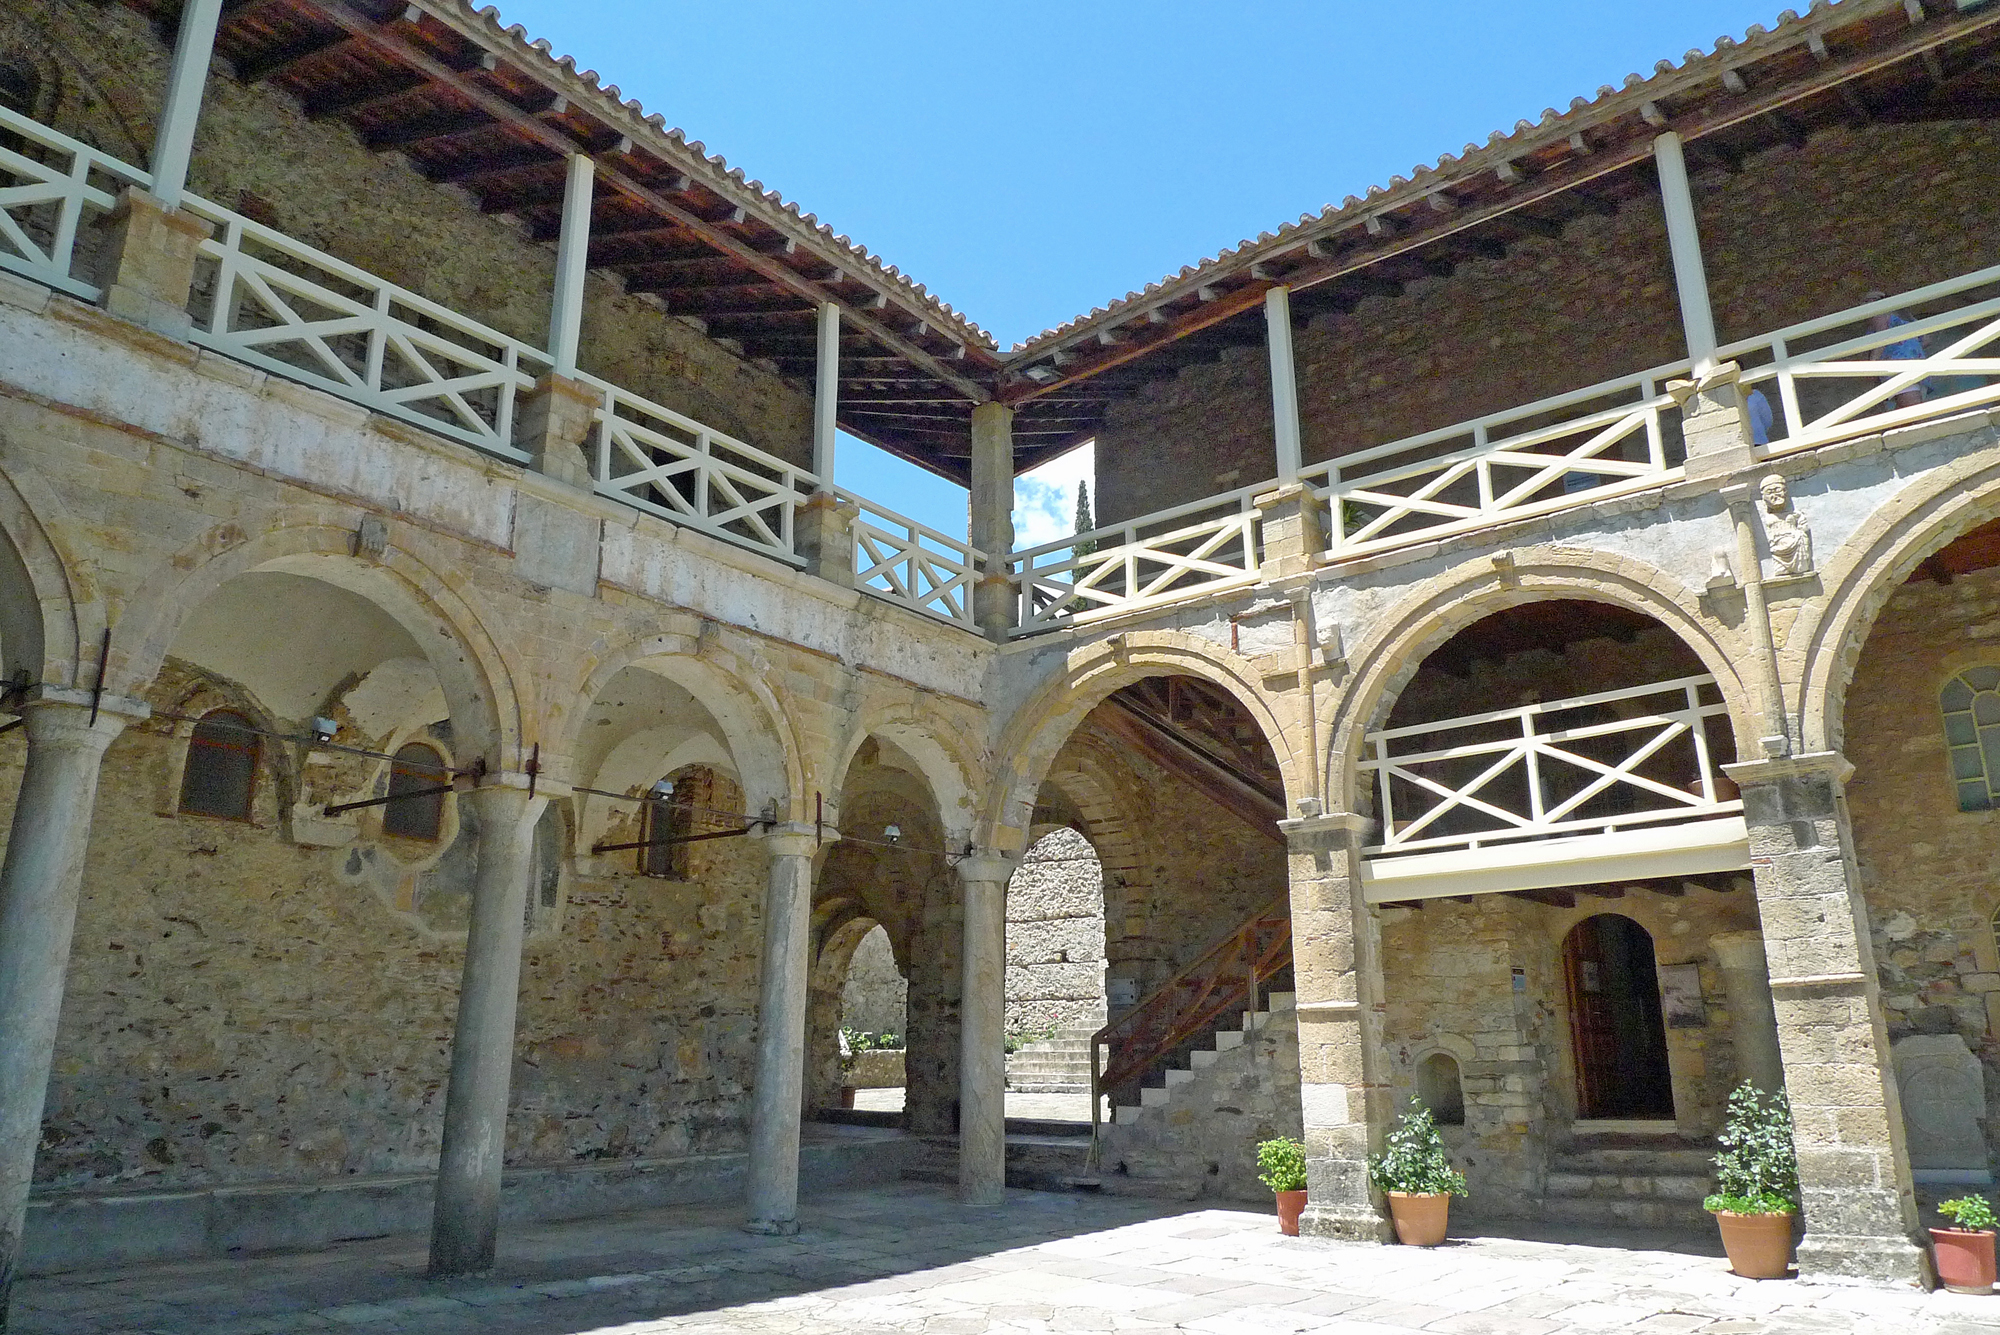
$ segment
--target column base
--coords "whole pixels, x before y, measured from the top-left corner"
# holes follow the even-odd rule
[[[796,1219],[774,1220],[759,1220],[753,1219],[742,1225],[740,1230],[746,1233],[764,1236],[795,1236],[800,1230],[800,1226]]]
[[[1335,1240],[1385,1244],[1395,1241],[1394,1225],[1371,1206],[1340,1205],[1320,1206],[1309,1203],[1300,1218],[1300,1235]]]
[[[1874,1235],[1842,1235],[1809,1232],[1796,1251],[1800,1280],[1804,1281],[1843,1281],[1895,1286],[1934,1287],[1935,1281],[1928,1253],[1909,1239]]]

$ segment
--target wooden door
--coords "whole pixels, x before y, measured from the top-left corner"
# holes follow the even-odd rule
[[[1670,1119],[1674,1114],[1665,1033],[1651,938],[1636,922],[1617,914],[1599,914],[1576,925],[1565,940],[1563,953],[1580,1118]]]

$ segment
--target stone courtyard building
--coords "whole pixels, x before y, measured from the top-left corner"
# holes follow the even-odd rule
[[[1003,1054],[1009,1029],[1096,1024],[1095,1179],[1103,1190],[1242,1193],[1254,1140],[1302,1129],[1318,1235],[1384,1237],[1362,1159],[1410,1095],[1437,1109],[1486,1215],[1658,1224],[1695,1216],[1725,1096],[1744,1079],[1788,1092],[1798,1125],[1806,1274],[1917,1280],[1920,1197],[1992,1181],[2000,1128],[2000,7],[1933,0],[1842,0],[1608,86],[1001,352],[970,320],[603,83],[458,0],[0,0],[0,791],[13,806],[0,887],[0,1275],[429,1229],[435,1273],[483,1270],[505,1223],[743,1195],[751,1228],[787,1231],[806,1185],[895,1176],[897,1155],[811,1134],[838,1086],[840,1001],[851,956],[879,928],[905,985],[909,1142],[947,1145],[966,1201],[993,1202],[1007,1181]],[[842,429],[968,487],[968,539],[937,533],[832,484]],[[1014,474],[1094,439],[1100,529],[1020,549],[1009,524]]]

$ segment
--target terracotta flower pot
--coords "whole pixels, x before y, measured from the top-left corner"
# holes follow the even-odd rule
[[[1782,1279],[1788,1277],[1791,1256],[1793,1215],[1786,1213],[1764,1214],[1739,1214],[1716,1210],[1715,1216],[1731,1269],[1740,1276],[1753,1279]]]
[[[1405,1245],[1425,1247],[1437,1246],[1446,1240],[1450,1194],[1412,1194],[1392,1191],[1387,1193],[1392,1219],[1399,1242]]]
[[[1295,1237],[1299,1235],[1299,1221],[1301,1213],[1307,1202],[1308,1191],[1302,1189],[1293,1191],[1278,1191],[1274,1193],[1282,1235]]]
[[[844,1109],[853,1109],[856,1105],[856,1089],[851,1086],[842,1086],[840,1093],[840,1107]]]
[[[1996,1235],[1994,1231],[1934,1228],[1930,1231],[1940,1283],[1952,1293],[1993,1295],[1996,1278]]]

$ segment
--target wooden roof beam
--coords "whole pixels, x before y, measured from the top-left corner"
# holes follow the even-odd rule
[[[345,33],[330,37],[320,36],[283,47],[254,59],[236,62],[236,74],[239,82],[248,85],[282,77],[323,57],[353,46],[356,39]],[[226,15],[225,24],[236,20],[237,15]]]
[[[330,21],[496,115],[515,123],[522,131],[563,156],[581,148],[564,133],[525,116],[509,102],[480,87],[454,69],[390,31],[391,24],[379,24],[343,0],[305,0]],[[816,283],[609,164],[598,163],[599,186],[607,193],[622,194],[685,226],[708,243],[770,277],[817,305],[834,296]],[[849,307],[844,319],[981,403],[993,396],[986,386],[948,365],[946,361],[888,328],[864,312]]]

